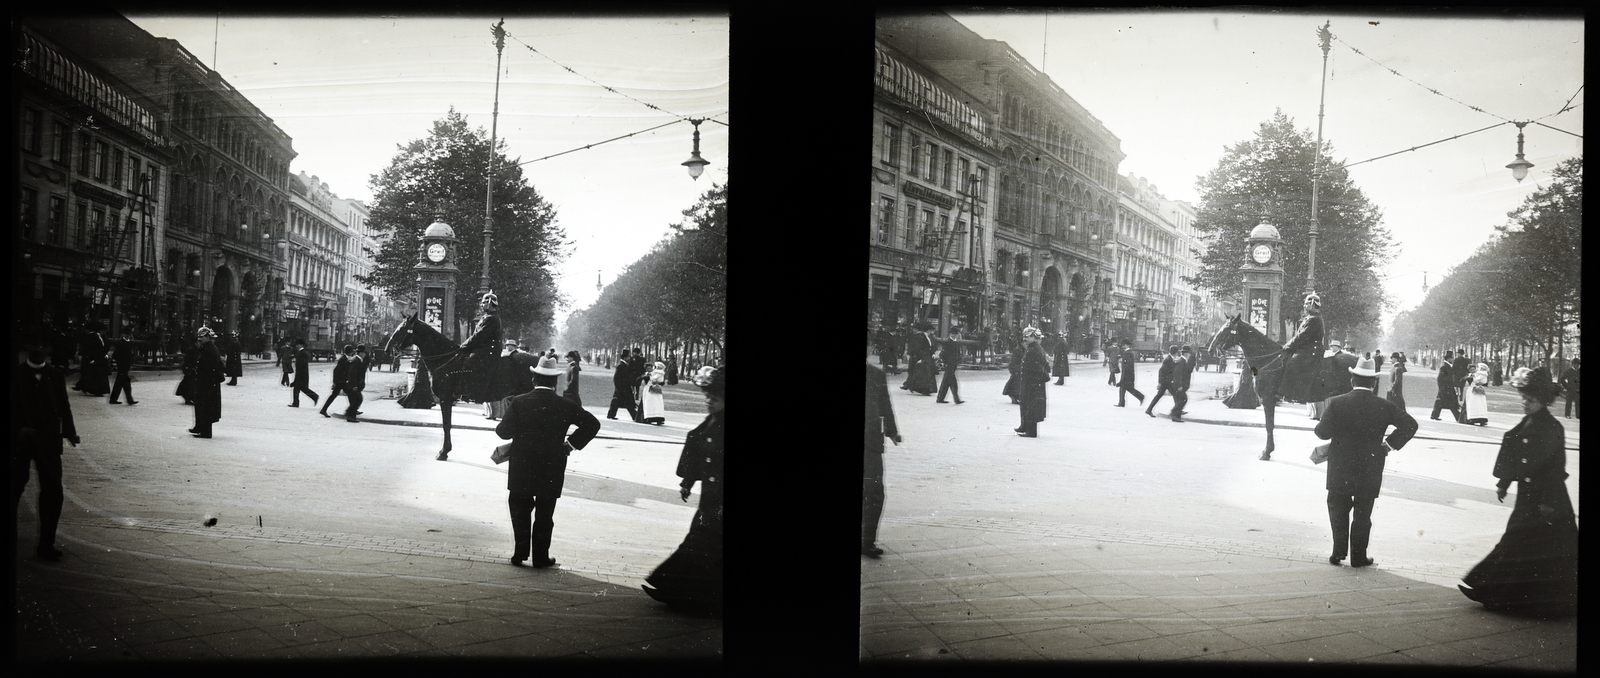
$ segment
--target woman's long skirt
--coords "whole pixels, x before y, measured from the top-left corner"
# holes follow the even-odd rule
[[[1241,370],[1235,392],[1223,401],[1226,406],[1231,409],[1254,409],[1260,406],[1260,400],[1255,389],[1255,377],[1248,366]]]
[[[918,360],[910,367],[906,384],[908,390],[930,396],[937,388],[937,383],[933,371],[932,360]]]
[[[96,396],[105,396],[109,391],[109,371],[107,363],[102,359],[94,359],[83,362],[80,369],[80,378],[76,387],[84,394]]]
[[[652,392],[651,387],[645,386],[642,393],[643,409],[643,415],[642,422],[647,423],[664,423],[664,394],[659,392]]]
[[[1502,539],[1488,556],[1471,570],[1463,580],[1472,589],[1471,598],[1494,610],[1549,616],[1568,616],[1576,610],[1579,535],[1566,486],[1559,482],[1544,482],[1545,487],[1534,489],[1533,484],[1519,481],[1516,505]]]
[[[1397,373],[1393,375],[1393,382],[1386,396],[1387,400],[1404,410],[1406,406],[1403,396],[1403,373]]]
[[[677,550],[645,580],[653,588],[645,588],[651,597],[677,608],[702,612],[718,612],[722,604],[722,527],[719,507],[711,508],[703,506],[696,514],[688,534]]]
[[[1465,391],[1466,424],[1487,423],[1487,400],[1486,393],[1474,393],[1474,387],[1468,386]]]

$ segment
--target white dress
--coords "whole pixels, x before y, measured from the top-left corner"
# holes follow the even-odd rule
[[[1466,418],[1467,423],[1487,422],[1487,407],[1486,386],[1488,381],[1486,372],[1479,371],[1474,373],[1471,387],[1465,388],[1465,396]]]
[[[649,384],[645,389],[643,395],[643,422],[648,423],[664,423],[664,396],[662,392],[665,381],[665,375],[664,370],[655,370],[651,372]]]

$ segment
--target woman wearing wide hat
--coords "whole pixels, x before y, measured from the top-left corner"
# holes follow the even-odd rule
[[[1028,327],[1023,332],[1023,338],[1026,345],[1021,371],[1019,375],[1019,389],[1021,404],[1021,425],[1015,430],[1020,437],[1037,438],[1037,424],[1046,418],[1047,395],[1044,386],[1050,382],[1049,360],[1039,345],[1044,335],[1035,327]]]
[[[677,550],[647,578],[643,590],[652,598],[684,611],[715,614],[720,613],[722,601],[723,455],[725,377],[723,369],[704,365],[694,377],[694,382],[704,390],[709,414],[703,422],[689,433],[676,471],[682,479],[680,496],[686,503],[695,481],[701,481],[701,497],[688,534]]]
[[[1575,613],[1579,538],[1574,509],[1566,485],[1564,428],[1547,409],[1558,394],[1555,386],[1535,371],[1522,367],[1509,380],[1520,391],[1526,416],[1505,435],[1492,473],[1498,478],[1497,497],[1503,502],[1511,483],[1517,483],[1518,494],[1504,535],[1492,552],[1463,578],[1462,593],[1490,609],[1543,616],[1568,616]]]

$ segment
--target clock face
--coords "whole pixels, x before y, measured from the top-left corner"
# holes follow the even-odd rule
[[[1270,247],[1265,244],[1257,244],[1252,251],[1252,257],[1255,262],[1259,264],[1265,264],[1271,259],[1272,251]]]
[[[428,246],[427,251],[427,256],[430,261],[437,263],[443,260],[446,254],[446,249],[444,245],[439,243],[435,243]]]

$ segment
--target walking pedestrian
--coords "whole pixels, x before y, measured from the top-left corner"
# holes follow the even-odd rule
[[[1174,402],[1169,418],[1174,422],[1183,423],[1181,416],[1186,413],[1185,407],[1188,401],[1187,392],[1191,382],[1191,377],[1194,367],[1194,359],[1191,345],[1183,345],[1179,359],[1174,364],[1171,390]]]
[[[299,407],[299,398],[302,391],[313,401],[313,405],[317,404],[319,398],[318,394],[309,388],[309,367],[310,355],[305,346],[305,339],[297,338],[293,341],[295,352],[293,357],[294,363],[294,377],[292,387],[292,394],[293,400],[289,407]]]
[[[577,350],[570,350],[566,356],[568,361],[565,374],[565,388],[562,394],[567,399],[580,406],[582,405],[579,389],[581,366],[581,357]]]
[[[62,478],[62,439],[76,447],[80,442],[71,413],[64,372],[50,363],[52,349],[50,338],[36,328],[29,328],[20,333],[19,348],[26,352],[23,363],[14,366],[11,389],[11,423],[10,468],[13,509],[8,525],[8,545],[16,543],[21,498],[29,478],[31,465],[38,475],[40,486],[38,497],[39,530],[36,557],[52,560],[60,558],[63,553],[55,547],[56,533],[64,501]]]
[[[1111,344],[1105,342],[1104,346],[1106,347],[1105,362],[1109,366],[1108,381],[1108,385],[1116,387],[1120,370],[1120,354],[1115,353]]]
[[[889,329],[881,327],[874,333],[874,350],[879,359],[881,367],[889,374],[894,374],[898,372],[897,365],[898,358],[894,336]]]
[[[1070,358],[1071,350],[1065,332],[1060,332],[1053,347],[1054,358],[1053,367],[1053,375],[1057,378],[1055,385],[1064,385],[1064,378],[1070,376]]]
[[[1015,430],[1020,437],[1037,438],[1037,423],[1046,419],[1047,407],[1047,396],[1044,386],[1050,382],[1049,362],[1041,347],[1042,333],[1031,326],[1023,330],[1023,341],[1026,346],[1019,383],[1019,389],[1021,397],[1021,425]]]
[[[686,503],[695,482],[701,482],[701,496],[688,533],[676,551],[653,571],[642,588],[650,597],[682,611],[715,614],[720,613],[723,596],[722,590],[724,419],[724,368],[705,366],[696,376],[695,382],[704,389],[709,414],[701,424],[689,432],[678,463],[677,474],[680,478],[680,497]],[[880,387],[887,396],[886,385]]]
[[[555,381],[562,371],[554,359],[546,358],[533,368],[534,390],[511,399],[504,418],[495,429],[496,436],[511,441],[508,464],[508,503],[513,528],[514,548],[511,563],[517,566],[530,559],[532,568],[548,568],[558,563],[548,554],[553,530],[553,512],[563,486],[569,451],[584,448],[600,429],[600,421],[581,407],[555,394]],[[569,437],[568,428],[577,427]]]
[[[1438,391],[1430,419],[1436,421],[1440,420],[1441,409],[1449,409],[1455,420],[1460,421],[1461,417],[1456,399],[1455,382],[1451,375],[1452,369],[1451,357],[1453,352],[1446,350],[1438,367],[1438,375],[1436,380]]]
[[[642,353],[642,349],[636,348],[633,351],[634,373],[633,390],[635,402],[638,407],[639,416],[635,418],[635,422],[644,423],[644,402],[652,371],[653,361],[649,361]]]
[[[1131,340],[1124,338],[1119,342],[1122,349],[1119,359],[1119,366],[1120,378],[1117,384],[1119,388],[1119,395],[1117,407],[1125,407],[1125,398],[1127,394],[1132,393],[1141,405],[1145,401],[1144,395],[1135,388],[1135,363],[1138,356],[1131,347]]]
[[[1169,345],[1168,350],[1168,355],[1164,356],[1162,363],[1158,371],[1158,389],[1155,393],[1145,411],[1148,416],[1154,418],[1153,409],[1165,394],[1171,392],[1173,384],[1173,372],[1178,359],[1179,345]]]
[[[897,446],[902,440],[897,427],[888,392],[886,378],[883,371],[869,364],[867,366],[863,493],[863,515],[861,539],[862,554],[874,558],[880,557],[884,551],[875,544],[880,520],[885,501],[883,455],[885,449],[883,440],[886,436]]]
[[[614,391],[606,419],[617,420],[616,413],[619,407],[624,408],[630,415],[631,420],[638,421],[642,416],[638,411],[633,399],[632,388],[634,379],[631,360],[619,357],[613,376]]]
[[[1563,371],[1560,381],[1561,390],[1565,395],[1565,405],[1564,418],[1579,418],[1580,396],[1580,371],[1581,359],[1573,358],[1570,367]]]
[[[943,363],[944,372],[936,399],[936,403],[947,403],[946,394],[953,394],[955,403],[959,405],[964,402],[959,395],[959,383],[957,377],[957,369],[962,357],[962,342],[957,338],[953,337],[940,342],[941,350],[940,358]]]
[[[242,363],[241,354],[242,346],[236,331],[229,333],[225,346],[226,352],[226,358],[225,373],[230,378],[227,385],[236,386],[238,377],[242,376]]]
[[[348,396],[346,392],[346,385],[349,380],[354,356],[354,345],[346,344],[341,347],[341,353],[336,362],[332,371],[332,381],[328,400],[323,403],[319,413],[325,418],[331,417],[326,413],[333,402],[342,395]]]
[[[1495,353],[1490,362],[1492,384],[1495,386],[1502,386],[1504,377],[1504,365],[1499,355]]]
[[[1386,396],[1387,400],[1405,411],[1406,406],[1403,395],[1403,375],[1407,372],[1406,359],[1403,353],[1396,352],[1391,355],[1391,384]]]
[[[1402,409],[1373,394],[1378,374],[1371,360],[1362,360],[1351,371],[1354,378],[1352,391],[1329,399],[1327,408],[1314,431],[1318,438],[1330,441],[1327,451],[1327,503],[1333,535],[1333,552],[1328,561],[1337,566],[1349,554],[1352,567],[1364,567],[1375,564],[1368,551],[1373,505],[1381,489],[1383,468],[1389,451],[1401,449],[1417,432],[1418,423]],[[1384,434],[1391,425],[1396,429],[1385,438]]]
[[[109,399],[109,404],[120,404],[119,396],[125,394],[127,398],[129,407],[137,404],[132,395],[131,388],[131,382],[129,373],[134,359],[134,352],[131,340],[125,336],[116,341],[112,359],[116,377]]]
[[[1519,487],[1514,509],[1501,540],[1486,558],[1476,565],[1458,586],[1464,595],[1490,609],[1554,617],[1575,614],[1579,539],[1575,513],[1566,485],[1564,428],[1548,409],[1559,392],[1547,379],[1536,379],[1532,369],[1521,368],[1509,378],[1512,385],[1520,391],[1525,417],[1505,434],[1492,473],[1498,478],[1496,496],[1502,503],[1513,481]]]
[[[664,402],[665,366],[663,362],[657,361],[648,375],[642,406],[643,413],[641,421],[648,424],[659,425],[664,424],[665,418]]]
[[[925,321],[918,321],[912,325],[914,331],[909,342],[910,360],[907,371],[908,376],[902,388],[918,395],[932,395],[937,387],[933,369],[934,347],[930,333],[934,326]]]
[[[1487,387],[1489,379],[1489,369],[1486,363],[1479,363],[1476,370],[1467,378],[1466,395],[1464,405],[1464,423],[1482,426],[1487,424]]]
[[[1467,357],[1465,349],[1459,349],[1452,364],[1452,376],[1454,380],[1453,386],[1458,396],[1457,402],[1464,405],[1467,392],[1467,387],[1472,377],[1472,364]],[[1464,406],[1457,420],[1462,423],[1466,423]]]
[[[80,340],[80,378],[74,388],[85,395],[96,396],[105,396],[109,390],[107,359],[107,345],[98,325],[90,325]]]
[[[197,347],[197,343],[193,335],[188,335],[183,349],[182,376],[174,394],[182,397],[185,405],[193,405],[195,378],[195,371],[197,367],[200,352]]]
[[[216,333],[208,327],[200,327],[196,333],[198,356],[192,390],[194,403],[195,425],[190,431],[196,438],[212,438],[214,423],[221,419],[221,385],[225,380],[225,365],[221,354],[215,343]]]
[[[290,375],[294,372],[292,350],[289,342],[285,341],[277,350],[277,360],[278,364],[281,369],[281,374],[280,385],[292,387]]]
[[[675,353],[669,352],[668,356],[665,362],[666,368],[666,383],[669,385],[677,385],[679,378],[679,369],[678,360]]]

